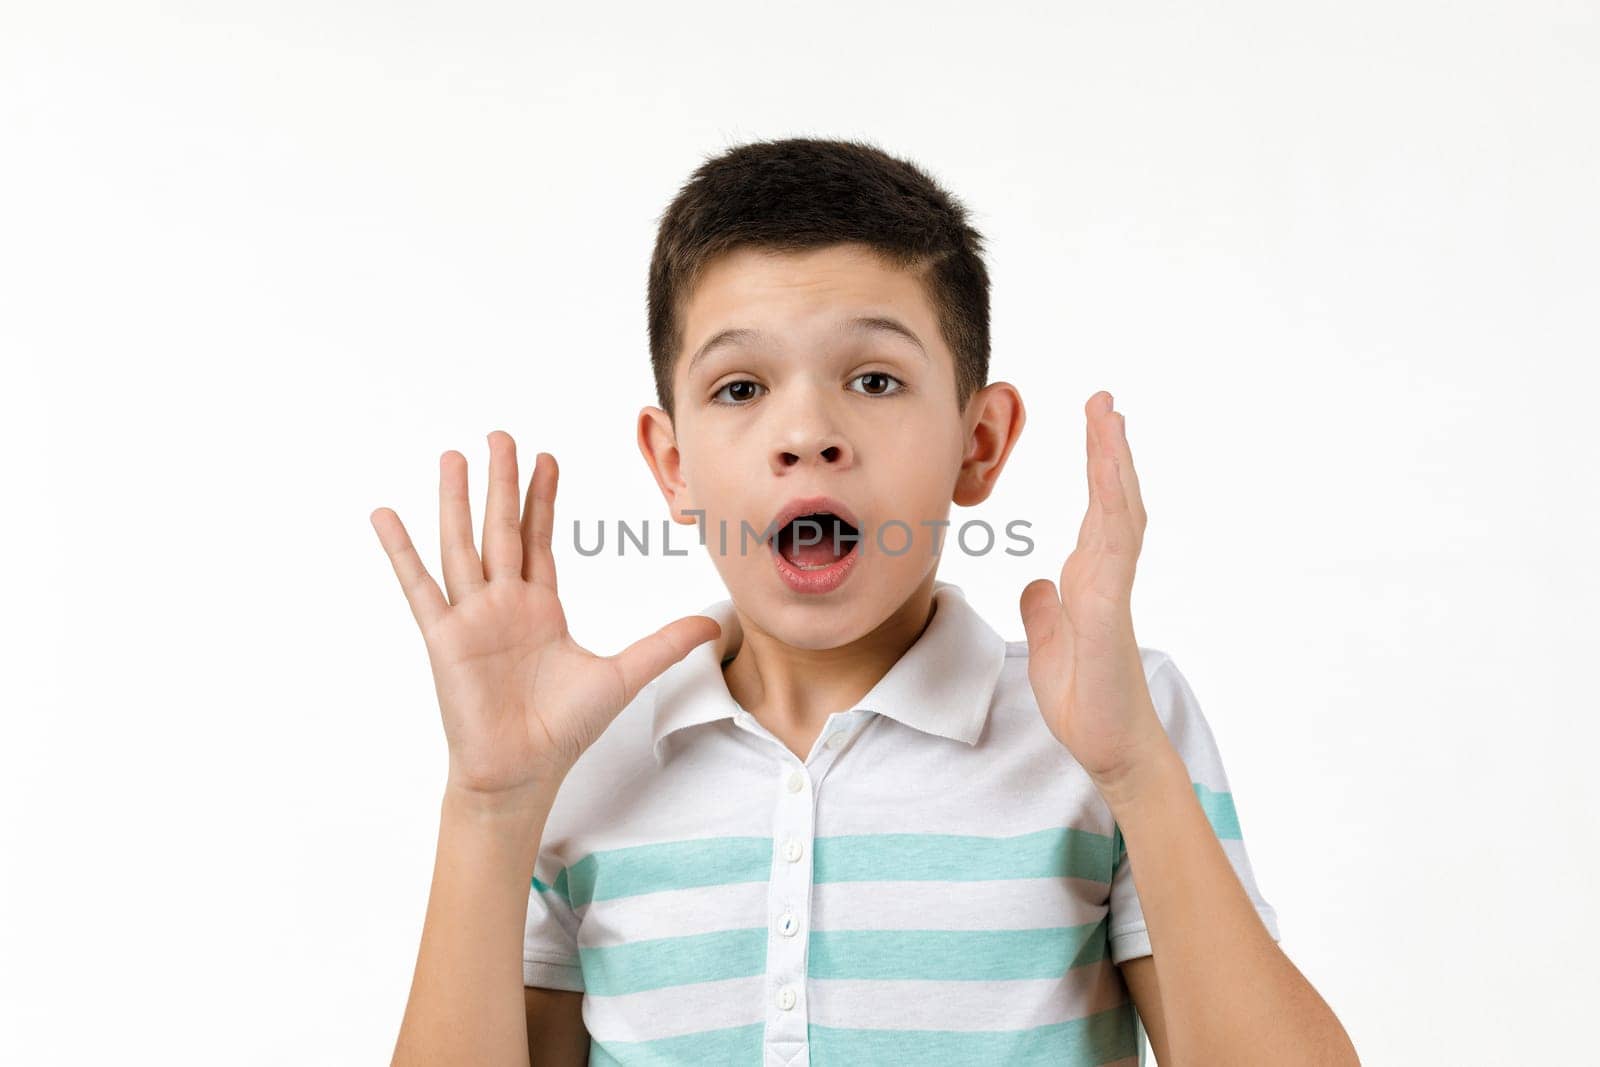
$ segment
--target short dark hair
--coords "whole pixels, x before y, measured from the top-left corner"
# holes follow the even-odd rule
[[[954,360],[958,405],[964,409],[972,394],[986,384],[989,358],[989,279],[983,259],[983,236],[969,223],[967,209],[920,167],[861,140],[793,138],[756,141],[729,149],[699,165],[661,216],[647,284],[649,342],[660,407],[673,414],[672,376],[683,343],[682,312],[707,263],[720,254],[743,245],[791,252],[847,242],[865,243],[894,266],[915,271],[924,285]]]

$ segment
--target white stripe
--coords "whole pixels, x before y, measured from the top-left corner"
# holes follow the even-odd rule
[[[661,937],[694,935],[760,925],[767,908],[768,882],[763,881],[653,892],[591,902],[578,912],[581,917],[578,940],[580,947],[602,947]]]
[[[1099,921],[1104,915],[1108,888],[1105,882],[1060,877],[983,880],[968,882],[933,881],[831,882],[813,886],[813,922],[817,930],[995,930],[1077,925]]]
[[[813,886],[812,923],[817,930],[993,930],[1093,923],[1105,916],[1106,883],[1074,878],[1023,878],[962,882],[928,881],[835,882]],[[666,891],[591,902],[580,910],[579,944],[583,947],[605,947],[642,939],[710,933],[760,923],[767,910],[768,883],[754,882]]]
[[[582,1006],[585,1025],[592,1038],[607,1041],[633,1041],[677,1036],[702,1031],[744,1026],[765,1021],[767,976],[757,976],[676,986],[612,996],[586,995]],[[649,1032],[638,1033],[635,1026],[639,1020],[650,1020]]]

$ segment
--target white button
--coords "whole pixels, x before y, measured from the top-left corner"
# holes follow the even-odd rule
[[[797,919],[792,912],[786,912],[780,917],[779,924],[779,930],[786,937],[792,937],[799,930],[799,924]]]
[[[803,788],[805,777],[803,773],[799,770],[793,770],[787,778],[786,786],[789,792],[798,792]]]
[[[803,848],[800,842],[796,839],[792,837],[785,842],[783,856],[790,862],[795,862],[799,860],[803,853]]]
[[[845,742],[848,736],[848,731],[844,730],[839,730],[830,735],[826,742],[827,747],[835,750],[841,747]]]
[[[797,999],[796,993],[792,986],[786,985],[778,991],[777,1002],[779,1007],[783,1010],[789,1010],[793,1008]]]

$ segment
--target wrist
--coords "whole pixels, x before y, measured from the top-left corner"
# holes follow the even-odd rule
[[[520,826],[532,822],[543,823],[553,805],[559,783],[552,785],[538,783],[512,789],[489,791],[476,789],[447,779],[441,805],[446,815],[478,823]]]
[[[1114,773],[1094,778],[1094,783],[1115,817],[1120,821],[1126,813],[1153,797],[1159,797],[1175,788],[1190,789],[1188,769],[1165,734],[1132,757],[1125,766]]]

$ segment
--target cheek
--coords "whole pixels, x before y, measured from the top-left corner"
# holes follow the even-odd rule
[[[947,422],[942,421],[932,425],[909,423],[900,428],[890,437],[879,442],[878,447],[893,469],[914,472],[917,480],[930,484],[953,483],[963,456],[966,442],[957,429],[954,433]]]
[[[883,519],[899,518],[920,531],[922,522],[948,518],[954,484],[953,467],[931,462],[924,453],[916,462],[907,462],[899,467],[907,473],[885,487],[886,491],[881,498],[887,505]]]
[[[699,504],[706,509],[709,515],[727,522],[730,533],[738,530],[741,520],[749,522],[758,529],[764,517],[758,515],[762,505],[760,501],[752,498],[748,479],[737,476],[738,472],[718,468],[700,491]]]

